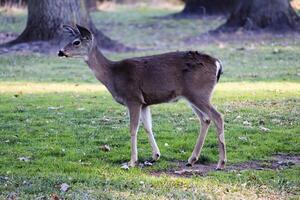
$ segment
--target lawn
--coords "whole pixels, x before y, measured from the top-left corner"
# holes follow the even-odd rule
[[[103,86],[97,82],[83,61],[75,59],[60,59],[53,55],[46,55],[21,53],[15,54],[9,53],[0,55],[0,200],[15,195],[20,199],[49,199],[55,195],[67,199],[265,199],[298,199],[300,195],[300,165],[294,165],[277,169],[212,171],[205,175],[180,176],[173,173],[178,167],[178,163],[187,161],[193,149],[199,130],[197,118],[183,100],[176,103],[152,106],[154,132],[162,155],[161,160],[150,167],[142,168],[138,167],[127,171],[120,169],[120,164],[130,159],[130,135],[128,129],[128,119],[126,109],[115,102]],[[172,19],[163,17],[175,11],[150,8],[122,8],[108,12],[94,12],[92,16],[95,23],[104,33],[130,46],[137,47],[140,51],[119,53],[104,51],[105,55],[114,60],[135,56],[147,55],[174,50],[194,49],[207,52],[221,59],[225,67],[225,72],[217,86],[213,99],[214,104],[224,114],[228,161],[228,166],[255,160],[270,160],[277,154],[300,155],[300,63],[300,38],[296,36],[261,36],[256,40],[254,35],[242,40],[214,40],[202,41],[197,36],[218,26],[224,19],[220,18],[204,19]],[[9,25],[0,25],[0,32],[20,32],[26,23],[26,11],[8,12],[0,11],[0,21],[6,21]],[[199,162],[206,164],[216,163],[218,159],[218,152],[215,128],[211,126]],[[138,144],[139,158],[141,162],[151,158],[151,150],[144,130],[140,129],[138,136]],[[70,185],[70,189],[66,192],[60,191],[60,186],[63,182]],[[111,150],[106,152],[100,148],[104,145],[109,145]],[[188,41],[192,38],[196,40],[192,43]],[[262,126],[270,130],[261,130]]]

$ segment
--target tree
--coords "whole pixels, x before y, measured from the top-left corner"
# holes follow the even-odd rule
[[[97,9],[97,1],[95,0],[85,0],[87,9],[89,10],[93,10],[92,11]]]
[[[183,15],[217,15],[230,13],[232,9],[233,9],[235,5],[237,0],[188,0],[184,1],[186,2],[185,6],[182,12],[180,13]]]
[[[103,34],[101,31],[97,30],[95,26],[92,22],[86,7],[85,1],[83,0],[28,0],[28,15],[27,24],[25,29],[18,38],[8,43],[7,46],[12,45],[20,43],[36,41],[51,41],[55,43],[59,43],[63,38],[63,32],[61,28],[63,24],[67,24],[72,25],[79,24],[86,27],[89,27],[93,33],[100,47],[108,49],[116,49],[124,48],[124,46],[112,40]]]
[[[215,32],[230,32],[242,29],[244,30],[257,31],[261,30],[274,31],[300,31],[300,21],[299,17],[293,9],[290,4],[289,0],[240,0],[240,1],[235,10],[231,14],[225,23],[215,30]]]

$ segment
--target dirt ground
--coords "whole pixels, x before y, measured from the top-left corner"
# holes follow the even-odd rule
[[[291,166],[300,165],[300,155],[277,154],[273,156],[271,160],[251,161],[237,164],[227,165],[225,171],[232,172],[239,172],[245,170],[267,170],[265,169],[274,170],[279,170],[291,167]],[[192,167],[187,167],[185,162],[175,162],[177,167],[175,169],[171,169],[167,171],[159,171],[151,173],[155,176],[159,176],[162,174],[167,174],[173,176],[179,176],[188,177],[197,175],[200,176],[206,176],[210,172],[216,171],[216,164],[196,164]]]

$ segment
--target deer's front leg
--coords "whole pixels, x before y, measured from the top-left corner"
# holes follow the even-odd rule
[[[160,152],[154,137],[154,135],[152,131],[152,119],[150,109],[148,105],[147,107],[143,107],[141,111],[141,119],[144,125],[144,127],[147,133],[149,141],[151,145],[152,149],[152,162],[153,162],[157,161],[160,157]]]
[[[137,104],[129,104],[128,107],[130,119],[130,125],[131,143],[131,159],[128,164],[128,167],[135,167],[138,161],[137,142],[137,135],[139,124],[140,115],[141,109],[141,105]]]

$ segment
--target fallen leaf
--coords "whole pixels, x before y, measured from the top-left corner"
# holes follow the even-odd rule
[[[234,119],[240,119],[242,117],[239,115]]]
[[[106,144],[107,145],[102,145],[100,148],[102,151],[107,152],[111,150],[110,146]]]
[[[55,194],[51,194],[51,198],[50,196],[51,200],[59,200],[60,199],[58,195],[54,193]]]
[[[196,173],[200,173],[200,170],[196,169],[183,169],[181,170],[176,171],[173,173],[180,175],[187,174]]]
[[[245,136],[241,136],[238,138],[242,141],[248,141],[248,138]]]
[[[270,130],[271,129],[261,126],[260,125],[259,129],[264,132],[269,132]]]
[[[7,196],[7,200],[16,200],[17,198],[17,194],[14,192],[13,192],[9,193],[9,195]]]
[[[174,172],[176,174],[181,175],[185,173],[186,172],[183,168],[183,170],[179,170]]]
[[[144,164],[144,166],[152,166],[154,164],[148,161],[145,161]]]
[[[18,159],[21,161],[28,162],[30,161],[30,157],[19,157]]]
[[[66,183],[62,183],[60,186],[60,190],[63,192],[67,192],[69,190],[71,186]]]
[[[243,122],[243,125],[246,126],[251,126],[251,123],[246,120],[246,121]]]
[[[128,170],[129,170],[129,168],[128,163],[124,163],[121,167],[121,169]]]
[[[47,110],[58,110],[63,108],[63,106],[55,107],[51,106],[47,108],[49,109]]]

